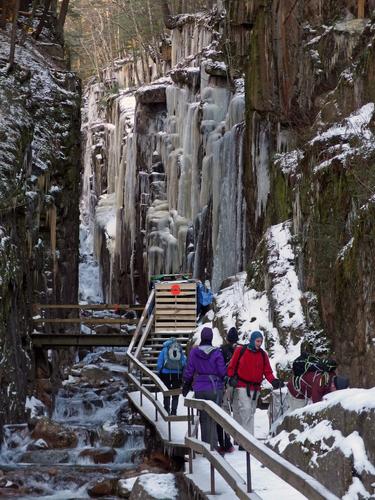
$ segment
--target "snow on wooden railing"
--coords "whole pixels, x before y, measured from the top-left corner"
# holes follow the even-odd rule
[[[185,398],[185,404],[188,408],[188,419],[191,420],[191,413],[193,409],[204,411],[232,437],[246,451],[247,469],[247,493],[244,489],[238,478],[233,482],[233,469],[223,458],[219,459],[217,452],[209,449],[209,445],[202,447],[202,443],[192,436],[190,424],[188,428],[188,434],[185,438],[185,445],[190,448],[189,457],[189,472],[193,474],[193,466],[192,455],[193,451],[203,453],[211,464],[211,494],[215,494],[214,477],[215,468],[219,472],[240,498],[257,498],[251,490],[250,453],[267,468],[296,489],[310,500],[340,500],[336,496],[314,478],[302,471],[259,441],[242,427],[228,414],[212,401]]]

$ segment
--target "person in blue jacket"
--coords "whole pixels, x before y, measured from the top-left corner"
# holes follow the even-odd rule
[[[157,371],[161,379],[167,387],[169,389],[173,389],[180,388],[182,384],[182,373],[187,361],[181,345],[174,337],[164,342],[163,347],[158,357],[157,366]],[[179,395],[174,396],[165,396],[163,404],[166,411],[172,415],[176,415],[178,405]],[[172,398],[172,403],[170,406],[171,400]]]

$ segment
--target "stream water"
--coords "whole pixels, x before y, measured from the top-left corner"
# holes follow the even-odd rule
[[[124,351],[104,348],[88,354],[82,361],[72,366],[56,396],[53,414],[51,419],[44,415],[45,411],[42,404],[33,404],[32,415],[28,423],[5,426],[0,456],[0,498],[25,498],[68,499],[89,498],[99,493],[106,498],[117,498],[116,493],[118,480],[132,474],[143,457],[145,427],[134,421],[135,417],[129,409],[126,397]]]

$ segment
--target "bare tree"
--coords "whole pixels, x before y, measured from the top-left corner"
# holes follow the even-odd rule
[[[165,26],[169,29],[173,29],[175,26],[175,20],[171,13],[171,11],[168,0],[160,0],[162,9],[164,22]]]
[[[20,4],[20,0],[16,0],[14,5],[13,12],[12,28],[11,35],[10,48],[9,61],[7,71],[11,71],[13,67],[14,63],[15,49],[16,44],[17,26],[18,15]]]
[[[48,13],[51,4],[51,0],[45,0],[44,5],[43,13],[36,30],[33,35],[33,37],[37,40],[39,37],[41,33],[45,23]]]
[[[58,27],[58,31],[61,37],[62,38],[64,27],[69,5],[69,0],[62,0],[62,2],[58,18],[57,27]]]
[[[365,0],[358,0],[357,5],[358,8],[357,13],[358,11],[357,17],[360,18],[364,18],[365,16]]]
[[[0,0],[1,11],[0,24],[0,28],[4,28],[6,25],[8,9],[9,9],[8,0]]]

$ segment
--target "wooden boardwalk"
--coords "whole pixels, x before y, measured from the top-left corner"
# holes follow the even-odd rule
[[[139,323],[135,311],[144,310],[144,305],[106,304],[33,304],[34,315],[33,320],[34,330],[31,336],[33,348],[44,349],[79,347],[97,347],[101,346],[116,347],[128,347],[134,335],[126,331],[129,325],[135,325]],[[106,315],[98,316],[102,310]],[[127,313],[135,317],[126,317]],[[57,314],[64,317],[56,317]],[[85,326],[86,332],[82,331]]]
[[[84,347],[98,347],[100,346],[125,347],[129,346],[132,338],[132,334],[118,334],[109,333],[97,334],[84,334],[79,332],[77,333],[48,334],[40,333],[35,333],[31,334],[32,343],[34,348],[42,348],[46,349],[55,348]]]

